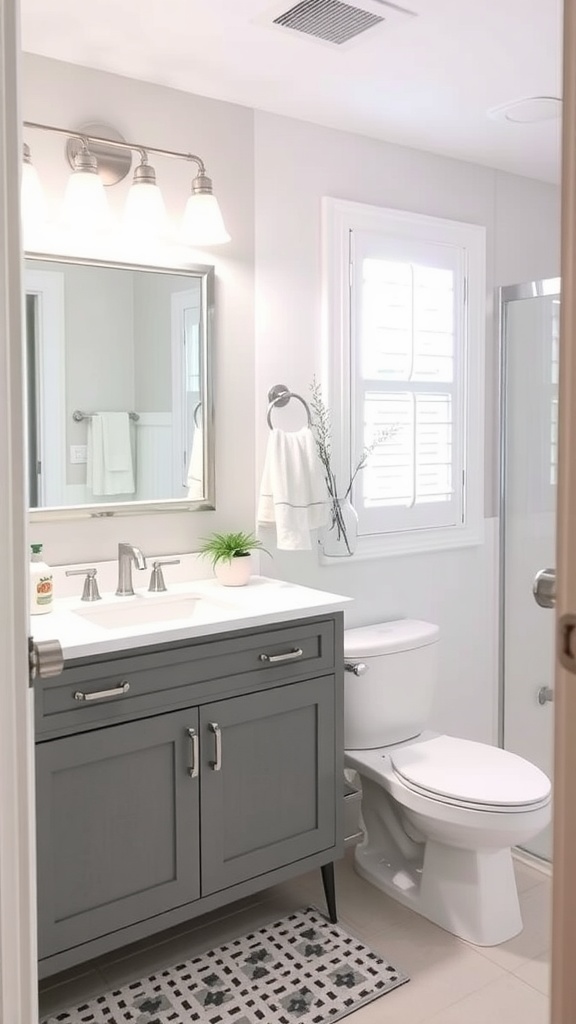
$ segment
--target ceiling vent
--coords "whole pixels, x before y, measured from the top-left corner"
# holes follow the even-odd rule
[[[562,101],[559,97],[543,96],[534,96],[511,102],[491,109],[487,113],[490,118],[497,121],[520,124],[529,124],[549,120],[561,119],[562,113]]]
[[[384,21],[383,17],[352,6],[339,0],[303,0],[275,19],[274,23],[324,40],[339,45],[348,42],[361,33]]]
[[[271,18],[272,25],[295,32],[337,48],[344,48],[368,30],[415,15],[409,11],[383,0],[359,0],[357,4],[347,3],[342,0],[301,0],[286,10],[278,9]],[[262,18],[256,19],[262,24]]]

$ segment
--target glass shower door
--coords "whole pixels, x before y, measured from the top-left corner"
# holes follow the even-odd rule
[[[534,578],[541,569],[555,566],[555,519],[556,507],[560,280],[554,279],[501,289],[502,314],[502,424],[501,521],[501,736],[504,747],[537,765],[551,777],[553,764],[553,711],[550,699],[554,674],[554,613],[536,606],[532,591]],[[551,860],[551,828],[527,844],[526,851]]]

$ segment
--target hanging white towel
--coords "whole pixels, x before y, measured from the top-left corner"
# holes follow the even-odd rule
[[[264,525],[276,524],[277,546],[280,550],[310,550],[312,546],[310,531],[326,524],[328,520],[328,496],[321,464],[318,458],[311,429],[306,427],[296,432],[285,432],[275,428],[270,432],[264,464],[258,512],[258,522]]]
[[[187,477],[188,498],[198,500],[204,498],[205,494],[204,486],[203,457],[203,432],[201,427],[195,425],[192,441],[191,451],[188,468]]]
[[[135,484],[130,431],[130,422],[128,413],[118,412],[100,412],[92,415],[89,421],[87,455],[87,485],[95,495],[115,495],[134,494]]]

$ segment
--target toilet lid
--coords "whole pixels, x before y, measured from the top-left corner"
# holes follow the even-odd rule
[[[441,735],[432,739],[400,748],[389,755],[396,774],[411,787],[443,799],[476,805],[499,807],[528,806],[541,803],[550,795],[551,787],[548,777],[535,766],[513,753],[481,743]]]

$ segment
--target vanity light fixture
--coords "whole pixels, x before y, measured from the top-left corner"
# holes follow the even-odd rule
[[[166,222],[165,207],[154,169],[148,162],[148,153],[193,162],[198,168],[192,183],[192,193],[186,205],[180,236],[181,241],[192,246],[212,246],[231,241],[202,158],[194,154],[174,151],[128,142],[113,129],[103,126],[89,125],[76,131],[35,122],[24,121],[24,128],[64,135],[68,139],[67,156],[72,168],[64,199],[63,216],[67,224],[77,229],[85,228],[98,230],[109,225],[110,217],[104,187],[122,180],[130,170],[133,151],[139,155],[140,163],[135,169],[122,219],[124,228],[140,240],[152,239],[163,234]],[[29,147],[25,147],[25,159],[30,163]]]
[[[101,230],[110,225],[110,211],[103,183],[98,173],[98,164],[96,158],[89,150],[87,141],[81,139],[81,147],[73,159],[73,169],[67,184],[63,203],[62,214],[65,224],[76,231]]]
[[[44,223],[47,215],[45,194],[37,171],[32,162],[30,147],[24,142],[23,149],[23,163],[21,181],[21,204],[22,220],[25,230]]]
[[[192,191],[186,205],[182,227],[182,238],[185,243],[194,246],[200,246],[212,244],[222,244],[230,241],[230,236],[227,232],[217,200],[213,193],[211,179],[206,176],[205,172],[201,171],[192,181]]]
[[[165,233],[167,228],[166,211],[161,191],[156,182],[156,174],[154,168],[149,164],[146,152],[141,150],[141,162],[135,169],[132,183],[128,192],[123,214],[123,226],[130,234],[141,237],[158,237]]]

